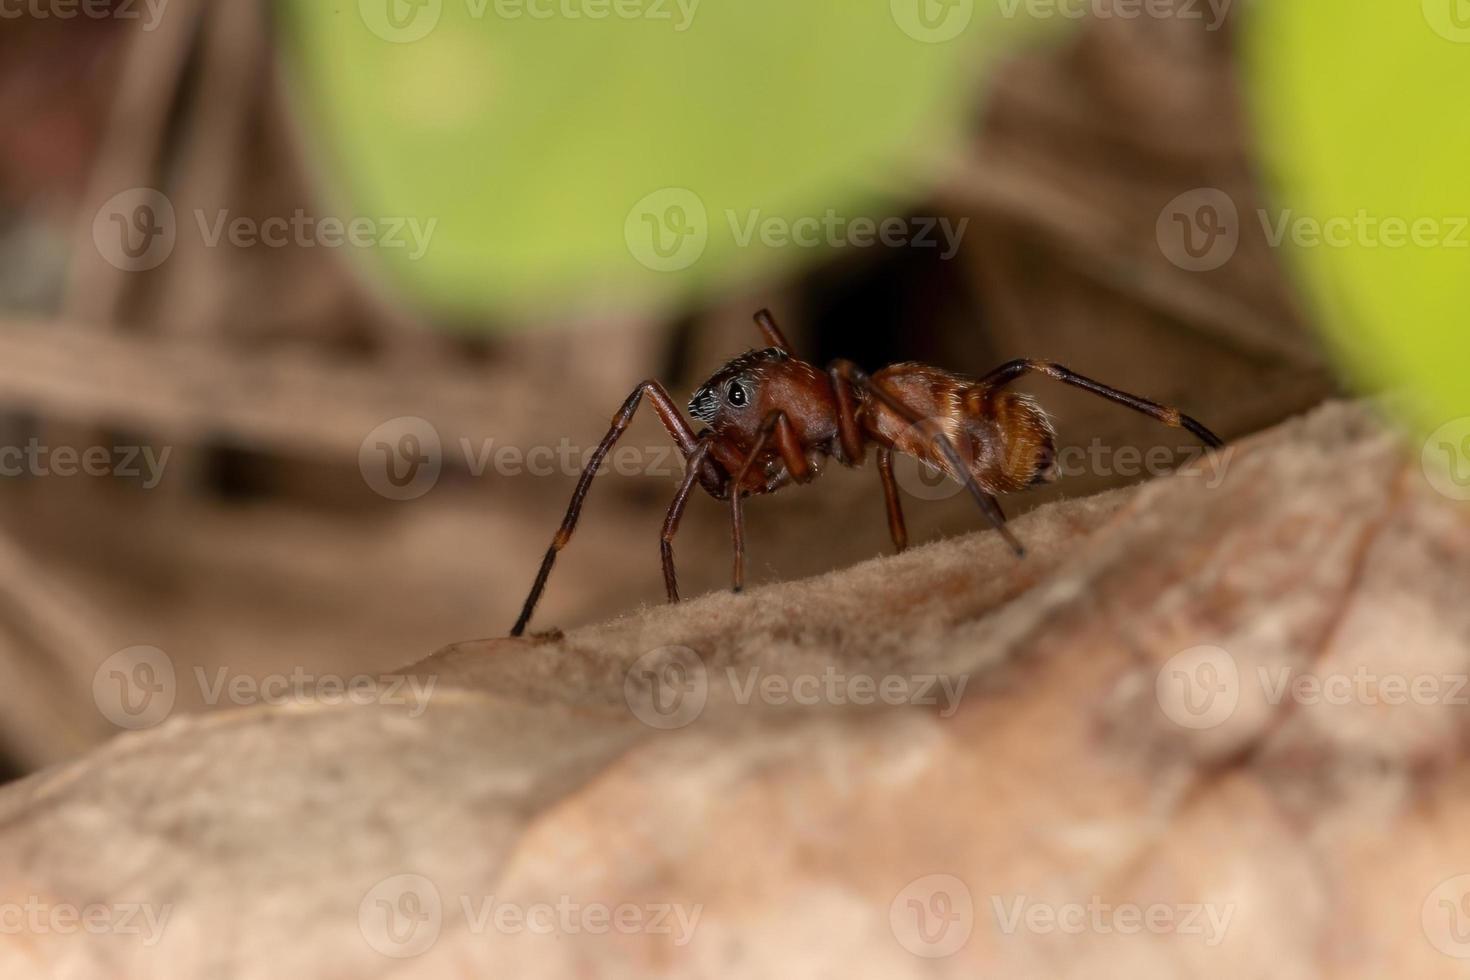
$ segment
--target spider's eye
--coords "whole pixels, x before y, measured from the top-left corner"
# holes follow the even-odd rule
[[[728,394],[728,400],[731,405],[738,408],[747,405],[749,398],[749,392],[745,386],[737,382],[731,385]]]

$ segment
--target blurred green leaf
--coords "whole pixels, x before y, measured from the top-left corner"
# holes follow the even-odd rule
[[[766,244],[758,228],[767,218],[807,219],[805,240],[846,239],[853,218],[903,215],[903,202],[964,134],[983,57],[1023,26],[1024,4],[977,5],[973,0],[812,0],[337,0],[299,0],[283,10],[297,91],[342,208],[350,215],[437,223],[421,258],[412,246],[374,249],[409,294],[428,305],[465,309],[605,308],[608,302],[648,303],[817,257],[822,247]]]
[[[1414,393],[1411,409],[1415,424],[1426,433],[1460,421],[1470,442],[1470,399],[1465,373],[1470,363],[1470,143],[1470,0],[1341,3],[1334,0],[1276,0],[1251,6],[1247,24],[1248,80],[1262,152],[1276,196],[1269,222],[1288,231],[1285,241],[1336,347],[1358,379],[1369,386],[1408,386]],[[1321,229],[1321,242],[1313,244],[1313,226]],[[1460,462],[1470,467],[1469,443]]]

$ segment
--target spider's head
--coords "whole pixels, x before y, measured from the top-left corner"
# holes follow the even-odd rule
[[[771,368],[789,360],[789,355],[775,347],[762,350],[750,351],[730,361],[694,392],[688,406],[690,415],[719,434],[735,431],[753,431],[760,423],[760,398],[763,381]]]

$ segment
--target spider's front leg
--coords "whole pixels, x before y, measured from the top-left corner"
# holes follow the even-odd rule
[[[718,499],[720,495],[718,481],[719,474],[705,468],[709,466],[717,467],[718,463],[712,463],[709,452],[713,434],[706,433],[699,438],[695,451],[687,458],[685,474],[668,511],[663,527],[660,545],[662,565],[668,601],[674,603],[680,602],[672,545],[693,488],[696,482],[701,482],[709,493]]]
[[[746,481],[753,466],[762,458],[768,444],[773,438],[775,448],[786,468],[788,478],[798,483],[806,483],[813,475],[813,470],[794,428],[784,411],[777,409],[769,413],[763,421],[751,450],[745,455],[730,486],[733,553],[732,592],[742,592],[744,582],[744,541],[742,517],[742,495],[747,492],[771,492],[779,486],[764,483],[758,488],[746,488]]]
[[[648,398],[663,425],[675,441],[687,461],[699,450],[700,441],[683,417],[665,388],[658,381],[648,380],[641,383],[630,395],[613,419],[610,428],[584,468],[573,494],[563,521],[544,557],[533,585],[510,635],[517,638],[522,635],[542,594],[558,554],[571,539],[592,481],[607,455],[628,427],[644,397]],[[688,472],[699,473],[702,467],[691,464]]]
[[[769,309],[762,309],[754,315],[755,322],[765,341],[771,346],[789,354],[791,350],[790,345]]]

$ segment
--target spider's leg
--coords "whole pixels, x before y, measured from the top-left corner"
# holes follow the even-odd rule
[[[791,350],[789,343],[778,325],[769,309],[763,309],[755,314],[754,319],[764,339],[769,345],[789,354]]]
[[[630,395],[612,421],[611,426],[584,469],[574,491],[564,519],[544,557],[533,585],[510,635],[517,638],[522,635],[540,598],[558,554],[568,543],[574,531],[592,481],[606,456],[626,430],[644,396],[648,397],[660,419],[687,459],[695,453],[699,440],[682,416],[666,389],[658,381],[649,380],[641,383]]]
[[[733,479],[730,489],[733,551],[732,592],[742,592],[744,583],[744,538],[742,516],[742,487],[751,468],[761,456],[768,442],[774,436],[776,448],[786,466],[791,479],[801,484],[810,479],[812,471],[791,424],[784,412],[778,409],[766,415],[759,430],[756,441]]]
[[[1090,379],[1056,363],[1030,360],[1013,360],[992,371],[978,382],[977,388],[1000,388],[1028,373],[1039,373],[1065,384],[1076,387],[1132,409],[1174,428],[1182,428],[1190,432],[1211,448],[1223,446],[1223,440],[1198,421],[1174,408],[1159,404]]]
[[[893,450],[887,447],[879,448],[877,456],[878,468],[884,491],[890,533],[897,553],[903,552],[907,546],[907,534],[899,492],[894,476],[892,461]]]
[[[1006,519],[995,497],[981,488],[948,437],[932,420],[923,419],[901,402],[871,382],[870,378],[850,361],[838,360],[828,368],[833,376],[874,398],[918,430],[925,433],[951,466],[952,474],[960,479],[986,518],[1018,556],[1025,555],[1025,548],[1006,526]]]
[[[698,480],[700,468],[708,454],[710,434],[700,438],[698,446],[686,461],[686,472],[666,516],[661,537],[661,557],[668,601],[673,604],[680,601],[677,584],[672,545],[693,487]]]

